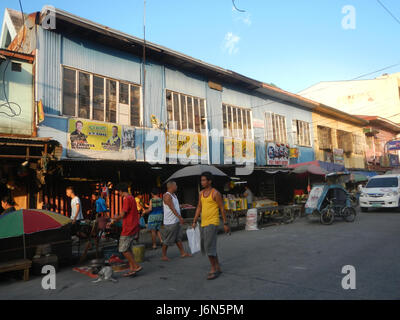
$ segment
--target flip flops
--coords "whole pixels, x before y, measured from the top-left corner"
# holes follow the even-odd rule
[[[123,273],[123,277],[133,277],[137,275],[137,273],[143,270],[143,267],[140,267],[138,270],[134,271],[132,270],[124,274]]]
[[[207,279],[208,280],[213,280],[218,278],[222,273],[221,271],[217,271],[213,273],[209,273]]]
[[[123,273],[123,277],[127,277],[125,278],[131,277],[135,277],[136,276],[136,272],[135,271],[132,271],[128,272],[124,274]]]

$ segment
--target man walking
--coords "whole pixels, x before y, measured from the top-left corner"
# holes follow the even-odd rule
[[[211,269],[208,275],[207,280],[217,279],[222,272],[219,263],[217,252],[217,239],[218,227],[220,223],[219,212],[221,213],[224,224],[224,232],[229,233],[230,229],[226,219],[222,197],[220,193],[212,187],[212,175],[210,172],[206,172],[201,175],[201,184],[203,188],[202,192],[200,192],[198,205],[196,211],[192,226],[195,229],[197,221],[201,213],[201,242],[202,252],[208,256],[211,265]]]
[[[175,181],[169,181],[167,184],[167,191],[163,197],[164,217],[164,230],[163,235],[162,258],[163,261],[167,261],[171,260],[167,256],[167,251],[168,247],[176,244],[180,252],[182,258],[190,257],[191,255],[185,252],[183,247],[182,240],[182,228],[184,221],[181,215],[179,203],[176,193],[177,189],[177,185]]]
[[[121,214],[112,219],[110,225],[122,219],[122,230],[119,243],[119,250],[129,262],[130,267],[130,271],[123,275],[125,277],[129,277],[134,276],[140,271],[144,268],[137,264],[135,260],[132,252],[133,244],[135,237],[140,231],[139,221],[139,217],[135,200],[133,196],[129,194],[127,185],[123,184],[119,186],[119,190],[122,194],[123,198],[123,203],[122,210]]]
[[[79,197],[77,196],[76,195],[73,187],[70,186],[66,188],[66,193],[67,197],[71,198],[71,215],[70,217],[72,221],[72,227],[71,232],[73,236],[80,236],[80,224],[81,220],[85,220],[84,219],[82,212],[82,206]]]

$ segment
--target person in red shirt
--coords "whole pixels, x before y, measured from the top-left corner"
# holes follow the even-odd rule
[[[134,276],[143,269],[140,265],[136,263],[132,250],[133,244],[135,237],[140,231],[139,217],[136,202],[133,196],[129,194],[127,185],[120,185],[118,189],[122,193],[123,199],[123,203],[122,210],[121,214],[110,220],[112,224],[122,219],[122,230],[119,243],[119,250],[129,262],[130,267],[130,271],[123,276],[126,277]]]

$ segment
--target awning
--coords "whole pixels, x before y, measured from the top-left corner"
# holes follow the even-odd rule
[[[290,168],[296,169],[292,172],[295,173],[303,173],[308,172],[312,174],[321,175],[323,175],[327,173],[336,172],[345,172],[346,170],[344,166],[342,165],[337,164],[329,162],[317,161],[310,161],[312,162],[298,163],[300,164],[289,165],[289,169]],[[303,170],[299,168],[304,167]]]
[[[265,172],[265,173],[273,175],[276,174],[283,173],[286,174],[284,173],[289,173],[293,170],[287,169],[267,169],[263,171]]]

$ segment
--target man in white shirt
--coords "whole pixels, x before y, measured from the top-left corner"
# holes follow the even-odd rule
[[[72,235],[76,235],[79,231],[80,221],[83,220],[82,208],[80,200],[75,194],[73,187],[67,187],[66,191],[66,195],[71,198],[71,215],[70,217],[72,221],[73,226],[72,229]]]
[[[181,258],[191,257],[190,253],[186,253],[183,247],[182,241],[184,220],[181,215],[179,202],[176,193],[177,189],[177,185],[175,181],[169,181],[167,184],[167,191],[164,195],[163,200],[164,222],[164,229],[162,234],[163,238],[162,257],[162,261],[167,261],[171,260],[167,256],[167,251],[168,247],[176,244],[180,252]]]
[[[245,191],[243,195],[247,198],[247,201],[248,209],[252,208],[253,198],[253,194],[252,192],[246,184],[245,189]]]

